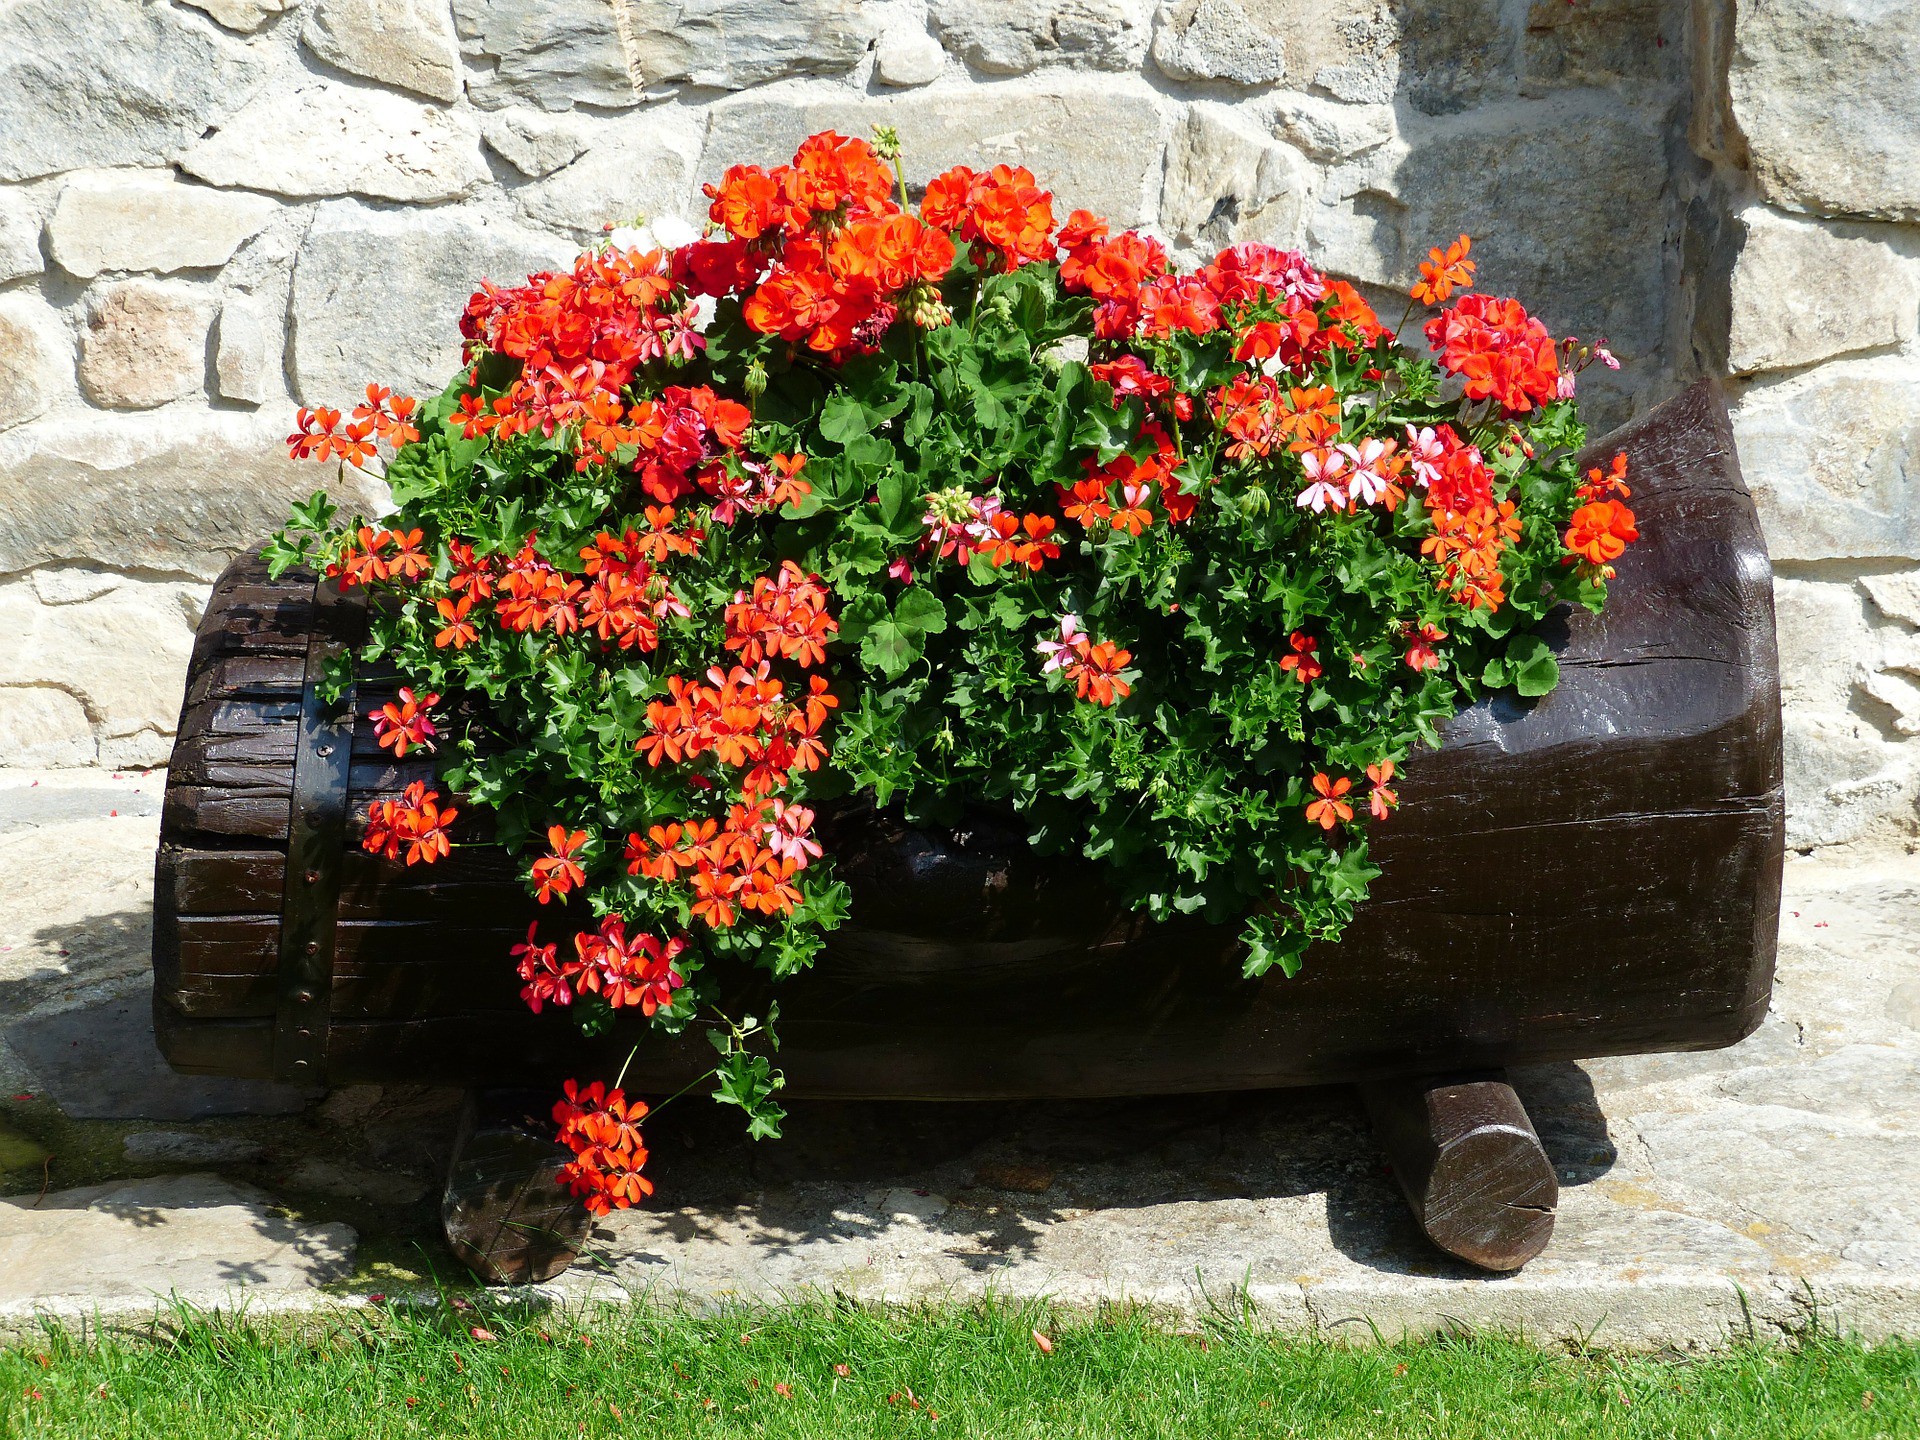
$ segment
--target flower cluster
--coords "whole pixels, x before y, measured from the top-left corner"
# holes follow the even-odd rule
[[[354,411],[301,410],[291,453],[364,466],[384,453],[396,514],[337,526],[322,496],[302,505],[269,554],[376,592],[374,644],[410,683],[368,716],[382,748],[433,753],[450,792],[489,810],[544,917],[510,953],[530,1009],[563,1009],[586,1030],[704,1027],[715,1045],[714,1093],[775,1134],[779,1077],[729,990],[749,967],[779,978],[811,964],[851,899],[834,872],[826,805],[898,805],[917,822],[969,803],[1019,815],[1114,865],[1117,892],[1155,918],[1197,912],[1242,924],[1248,974],[1297,968],[1310,944],[1336,940],[1372,877],[1366,833],[1398,811],[1400,769],[1453,709],[1494,685],[1544,695],[1558,666],[1534,626],[1558,605],[1598,607],[1638,531],[1622,455],[1582,474],[1575,392],[1586,365],[1619,363],[1604,345],[1559,340],[1516,300],[1481,295],[1469,237],[1429,252],[1408,295],[1430,311],[1412,337],[1386,326],[1360,293],[1292,249],[1244,241],[1184,270],[1157,237],[1059,206],[1027,168],[956,166],[929,178],[915,207],[891,134],[874,143],[824,132],[775,166],[736,165],[706,187],[706,233],[658,250],[607,244],[518,286],[482,284],[461,316],[464,362],[444,394],[417,403],[374,385]],[[617,1089],[571,1083],[554,1118],[575,1156],[565,1180],[598,1211],[644,1197],[638,1105]],[[371,805],[363,846],[389,863],[431,863],[446,855],[455,812],[421,783]]]

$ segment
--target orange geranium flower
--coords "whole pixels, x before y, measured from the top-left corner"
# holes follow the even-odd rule
[[[1437,248],[1430,249],[1430,259],[1419,265],[1421,280],[1410,289],[1411,298],[1422,304],[1441,304],[1450,298],[1455,288],[1471,287],[1477,263],[1467,258],[1471,247],[1471,238],[1463,234],[1443,252]]]
[[[1369,809],[1375,819],[1384,820],[1399,803],[1397,793],[1389,787],[1395,773],[1395,763],[1390,759],[1384,759],[1367,767],[1366,774],[1371,786],[1369,797]]]
[[[568,832],[564,826],[556,824],[548,828],[547,837],[551,853],[534,861],[531,868],[531,879],[536,883],[538,901],[544,905],[556,897],[564,899],[571,891],[584,885],[586,880],[585,871],[574,857],[587,843],[589,836],[585,830]]]
[[[428,712],[441,698],[437,691],[418,697],[410,688],[402,687],[397,691],[397,699],[369,713],[378,745],[393,749],[396,758],[403,758],[411,746],[433,751],[437,731]]]
[[[1344,798],[1352,788],[1351,780],[1344,777],[1334,780],[1325,772],[1317,772],[1312,779],[1312,789],[1318,797],[1306,805],[1306,816],[1309,822],[1329,831],[1339,824],[1353,819],[1353,808]]]
[[[1323,673],[1324,667],[1317,657],[1317,640],[1299,631],[1290,633],[1288,642],[1292,653],[1281,656],[1278,667],[1283,671],[1292,672],[1295,678],[1305,684],[1318,679]]]
[[[433,862],[451,853],[447,830],[459,812],[454,807],[440,807],[438,790],[429,790],[421,780],[408,784],[400,799],[371,802],[361,848],[390,860],[404,858],[407,865]]]
[[[1573,513],[1570,525],[1563,538],[1571,558],[1577,557],[1594,567],[1605,569],[1623,554],[1627,545],[1638,538],[1636,519],[1632,511],[1621,501],[1599,500],[1582,506]]]

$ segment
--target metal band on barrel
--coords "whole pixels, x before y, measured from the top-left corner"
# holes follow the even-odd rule
[[[278,1080],[324,1084],[342,864],[345,843],[355,703],[352,686],[336,705],[323,704],[318,691],[329,660],[354,643],[365,611],[359,598],[345,596],[325,577],[315,581],[313,625],[308,639],[290,803],[287,858],[282,903],[273,1068]]]

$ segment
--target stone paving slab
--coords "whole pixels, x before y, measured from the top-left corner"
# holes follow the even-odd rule
[[[1553,1245],[1517,1276],[1484,1277],[1437,1254],[1414,1230],[1350,1091],[1338,1089],[1103,1102],[966,1105],[794,1104],[785,1140],[752,1145],[718,1108],[684,1100],[650,1127],[658,1204],[596,1226],[590,1260],[538,1294],[559,1304],[649,1294],[710,1300],[834,1292],[887,1300],[1039,1295],[1068,1303],[1141,1302],[1183,1317],[1250,1304],[1269,1323],[1356,1338],[1480,1326],[1523,1330],[1537,1338],[1685,1349],[1823,1323],[1869,1336],[1920,1335],[1920,862],[1902,850],[1789,858],[1775,1005],[1757,1033],[1731,1050],[1534,1067],[1513,1076],[1564,1185]],[[0,1326],[40,1305],[134,1313],[174,1290],[271,1309],[335,1307],[457,1269],[433,1239],[434,1204],[458,1095],[415,1087],[351,1087],[317,1099],[219,1080],[192,1105],[160,1079],[143,1021],[158,773],[0,773],[0,1084],[0,1224]]]

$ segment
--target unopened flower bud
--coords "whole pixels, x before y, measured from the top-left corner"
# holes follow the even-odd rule
[[[930,285],[922,283],[916,285],[908,296],[909,312],[913,323],[923,329],[937,328],[952,323],[953,319],[952,311],[944,302],[938,290]]]
[[[756,357],[749,365],[743,383],[743,388],[750,399],[756,399],[764,393],[768,384],[768,374],[762,361]]]
[[[901,145],[897,129],[889,125],[876,125],[873,130],[875,151],[882,160],[890,163],[897,159],[900,153]]]

